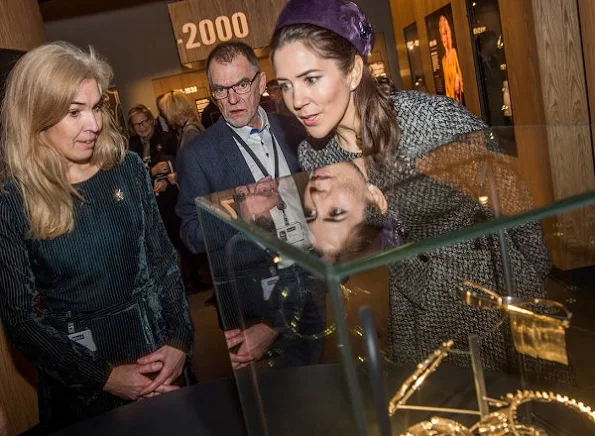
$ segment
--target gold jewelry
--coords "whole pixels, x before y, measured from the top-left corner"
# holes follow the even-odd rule
[[[389,412],[389,416],[393,416],[400,406],[404,405],[411,396],[424,382],[429,375],[434,372],[441,362],[448,354],[454,343],[451,339],[448,341],[443,343],[441,347],[435,350],[426,360],[419,364],[417,366],[416,370],[412,373],[410,377],[406,379],[397,392],[390,401],[388,406]]]
[[[569,326],[570,312],[567,319],[561,320],[550,316],[537,314],[519,306],[509,306],[511,327],[514,344],[517,352],[536,358],[540,358],[568,365],[568,357],[566,348],[565,331]],[[566,310],[561,304],[557,303],[562,309]],[[550,305],[556,302],[549,302]]]
[[[509,393],[506,397],[510,404],[508,411],[509,423],[514,426],[518,426],[517,410],[519,406],[525,403],[533,401],[543,403],[558,403],[570,409],[578,412],[584,415],[595,425],[595,412],[592,408],[577,400],[564,395],[551,392],[527,390],[523,391],[519,391],[515,394]]]
[[[332,324],[320,332],[312,334],[306,335],[299,332],[299,326],[302,316],[301,310],[297,310],[290,321],[286,319],[282,311],[280,311],[280,315],[285,326],[289,328],[295,336],[301,339],[318,340],[331,335],[336,331],[336,324]],[[339,285],[345,300],[347,303],[351,295],[360,293],[369,295],[370,292],[357,287],[349,288],[343,285]],[[363,337],[363,332],[360,326],[356,326],[351,329],[351,333],[355,336]],[[289,290],[285,287],[280,294],[285,301],[289,296]],[[360,356],[359,361],[363,360]]]
[[[512,297],[503,297],[493,291],[471,282],[465,281],[459,291],[459,295],[468,305],[484,309],[495,309],[507,312],[510,316],[510,322],[514,345],[517,352],[533,357],[558,362],[568,366],[568,358],[566,349],[565,330],[569,328],[572,315],[565,306],[560,303],[550,300],[535,298],[524,299]],[[538,305],[544,307],[546,312],[565,312],[565,318],[561,319],[548,315],[535,313],[525,307],[529,305]]]
[[[517,410],[522,404],[533,401],[544,403],[557,403],[583,414],[593,423],[595,423],[595,413],[592,408],[576,400],[563,395],[550,392],[540,391],[525,390],[519,391],[515,394],[510,393],[506,395],[507,406],[503,409],[492,413],[470,428],[470,431],[479,435],[494,436],[506,436],[510,435],[521,436],[547,436],[546,432],[536,427],[522,424],[518,422]]]
[[[473,433],[463,425],[453,420],[437,417],[433,417],[428,421],[423,421],[409,428],[407,432],[403,436],[451,436],[455,435],[468,436],[473,436]]]
[[[595,425],[595,410],[581,402],[563,395],[550,392],[526,390],[514,394],[510,393],[506,395],[506,407],[487,416],[473,426],[468,429],[455,421],[434,417],[429,421],[425,421],[410,427],[404,436],[436,436],[459,435],[469,436],[473,435],[488,436],[548,436],[545,431],[537,427],[519,423],[517,415],[518,408],[525,403],[533,401],[544,403],[557,403],[586,416]]]

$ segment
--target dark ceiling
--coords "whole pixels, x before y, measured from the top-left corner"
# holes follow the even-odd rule
[[[138,6],[144,4],[150,3],[164,0],[38,0],[42,16],[44,21],[50,21],[76,17],[86,15],[90,15],[107,11]]]

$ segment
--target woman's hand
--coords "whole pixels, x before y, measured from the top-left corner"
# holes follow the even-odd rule
[[[157,180],[154,185],[154,192],[158,193],[166,191],[169,186],[169,183],[164,179],[160,180]]]
[[[168,180],[170,184],[175,185],[177,185],[177,173],[173,172],[175,173],[169,173],[167,177],[167,181]]]
[[[183,370],[186,358],[186,354],[182,351],[171,346],[165,345],[149,355],[137,360],[138,365],[146,365],[154,363],[161,363],[162,367],[158,375],[151,384],[145,387],[140,393],[140,395],[146,395],[154,391],[161,385],[171,385],[181,374]]]
[[[167,161],[161,161],[156,164],[152,167],[150,171],[152,176],[155,177],[159,174],[163,174],[171,172],[170,171],[169,165]]]
[[[139,401],[146,398],[150,398],[162,394],[174,391],[180,389],[180,387],[174,384],[175,385],[170,385],[162,384],[162,385],[156,388],[155,391],[151,392],[146,395],[142,396],[138,398]]]
[[[111,373],[103,389],[115,396],[128,400],[137,400],[146,387],[152,385],[152,380],[144,375],[160,371],[163,367],[163,363],[158,361],[145,364],[138,364],[122,365],[114,368]]]

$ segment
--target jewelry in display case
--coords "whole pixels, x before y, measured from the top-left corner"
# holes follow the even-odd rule
[[[471,282],[464,282],[459,291],[459,295],[468,305],[484,309],[495,309],[509,313],[513,339],[516,351],[522,354],[568,365],[568,358],[566,348],[565,334],[570,325],[572,314],[564,305],[555,301],[543,299],[523,299],[512,297],[503,297],[491,290]],[[563,318],[553,315],[563,313]]]

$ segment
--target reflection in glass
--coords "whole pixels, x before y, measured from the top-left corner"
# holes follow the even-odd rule
[[[368,367],[363,347],[359,308],[372,305],[382,316],[375,316],[388,403],[412,372],[445,343],[452,340],[452,348],[431,377],[407,401],[407,406],[438,405],[469,410],[477,408],[469,350],[470,336],[475,335],[480,352],[479,366],[486,371],[487,393],[493,397],[526,387],[565,392],[575,383],[576,347],[570,346],[578,331],[591,341],[595,340],[594,329],[579,330],[580,325],[548,318],[562,315],[550,312],[556,304],[536,309],[529,305],[546,298],[556,300],[549,292],[552,279],[550,255],[556,244],[547,245],[539,220],[575,206],[570,202],[560,202],[537,210],[526,185],[514,169],[510,157],[498,151],[495,134],[486,130],[459,136],[416,159],[366,157],[342,162],[279,180],[267,179],[199,200],[201,217],[224,319],[235,310],[238,325],[251,326],[256,320],[272,326],[279,336],[264,355],[251,366],[256,388],[267,376],[260,369],[336,363],[345,344],[337,339],[340,331],[348,336],[365,397]],[[534,310],[537,316],[510,319],[510,311],[484,304],[469,304],[460,296],[460,289],[468,281],[520,306]],[[427,418],[399,408],[390,422],[399,431]],[[541,358],[543,328],[549,329],[549,359],[555,351],[553,362]],[[260,318],[250,309],[249,293],[268,309]],[[236,245],[221,256],[216,249],[241,236],[243,249]],[[480,418],[454,416],[453,420],[471,428]],[[342,304],[339,310],[327,304],[328,295],[338,296]],[[571,200],[583,206],[595,201],[593,195]],[[593,404],[582,388],[576,397]],[[562,352],[566,341],[569,345],[567,366]],[[260,254],[257,269],[249,253]],[[270,276],[280,276],[263,288]],[[582,365],[581,380],[589,377]],[[524,343],[515,347],[515,336]],[[511,278],[507,281],[505,263]]]

